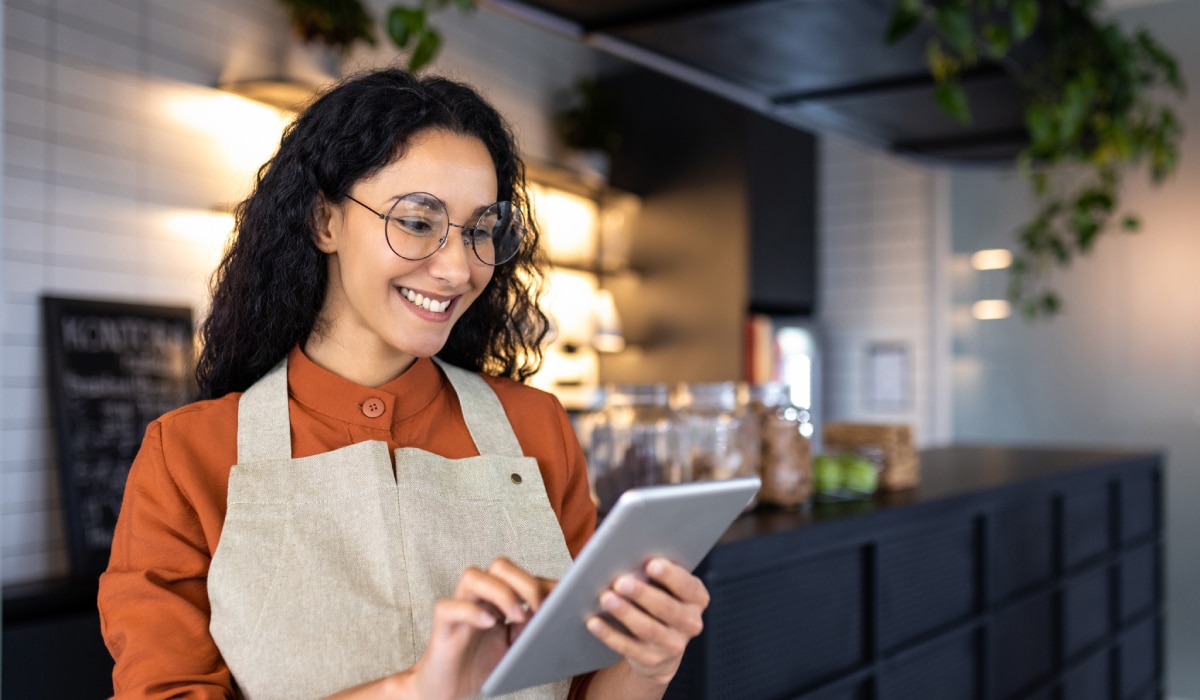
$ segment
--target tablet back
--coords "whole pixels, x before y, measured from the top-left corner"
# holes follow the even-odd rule
[[[757,492],[761,480],[754,477],[735,479],[633,489],[623,493],[599,528],[483,685],[483,695],[494,696],[607,667],[619,660],[619,656],[588,632],[584,623],[589,616],[602,612],[597,598],[619,574],[642,571],[645,561],[658,555],[693,570]]]

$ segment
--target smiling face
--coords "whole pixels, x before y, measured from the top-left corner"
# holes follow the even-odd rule
[[[319,365],[360,384],[377,387],[402,373],[418,357],[431,357],[442,349],[454,324],[490,282],[494,268],[479,264],[469,242],[454,226],[445,245],[430,257],[417,261],[404,260],[393,253],[386,240],[384,222],[365,207],[348,200],[326,204],[319,214],[315,243],[327,255],[328,285],[317,328],[304,347],[307,356]],[[377,212],[387,213],[397,199],[413,192],[430,193],[445,203],[452,224],[473,223],[485,208],[497,200],[497,181],[494,164],[485,145],[476,138],[438,129],[415,134],[401,158],[351,187],[350,196]]]

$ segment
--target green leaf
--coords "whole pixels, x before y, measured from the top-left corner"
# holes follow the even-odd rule
[[[950,2],[939,5],[935,14],[934,23],[945,40],[953,49],[970,62],[974,54],[974,30],[969,9],[965,3],[957,2]]]
[[[1040,12],[1037,0],[1015,0],[1011,10],[1011,21],[1013,40],[1017,43],[1030,36],[1036,28]]]
[[[1053,292],[1047,292],[1043,294],[1040,303],[1042,312],[1049,316],[1057,315],[1061,308],[1061,304],[1059,296]]]
[[[419,33],[423,27],[424,21],[424,15],[419,10],[407,7],[395,6],[389,12],[387,18],[387,29],[389,37],[398,48],[405,48],[413,35]]]
[[[936,82],[941,83],[953,80],[958,74],[960,67],[960,62],[956,57],[947,52],[941,42],[932,39],[926,44],[925,59],[928,67]]]
[[[413,72],[417,72],[430,63],[436,55],[441,45],[441,38],[440,33],[433,29],[427,27],[425,32],[418,37],[418,41],[409,59],[408,69]]]
[[[982,34],[989,57],[995,60],[1003,58],[1008,52],[1011,47],[1012,39],[1009,28],[1002,25],[990,24],[983,27]]]
[[[945,82],[937,85],[935,92],[935,98],[938,105],[948,114],[960,123],[967,124],[971,122],[972,118],[966,94],[961,85],[955,82]]]
[[[885,41],[889,44],[893,44],[916,29],[921,20],[921,15],[917,12],[907,8],[901,2],[893,13],[885,34]]]

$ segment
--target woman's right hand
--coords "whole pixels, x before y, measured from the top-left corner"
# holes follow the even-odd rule
[[[405,675],[414,697],[431,700],[454,699],[475,695],[533,613],[538,609],[556,582],[532,576],[507,559],[497,558],[484,570],[472,566],[464,571],[451,598],[440,600],[435,604],[429,645],[419,660]]]

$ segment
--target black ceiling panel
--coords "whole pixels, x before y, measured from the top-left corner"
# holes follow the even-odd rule
[[[532,9],[571,25],[585,42],[711,90],[798,127],[846,133],[898,151],[938,158],[979,160],[1010,159],[1022,146],[1024,134],[1015,84],[999,70],[985,68],[964,83],[976,117],[971,125],[957,124],[935,105],[933,85],[922,60],[928,34],[916,33],[891,46],[884,39],[895,0],[491,0],[488,7]]]

